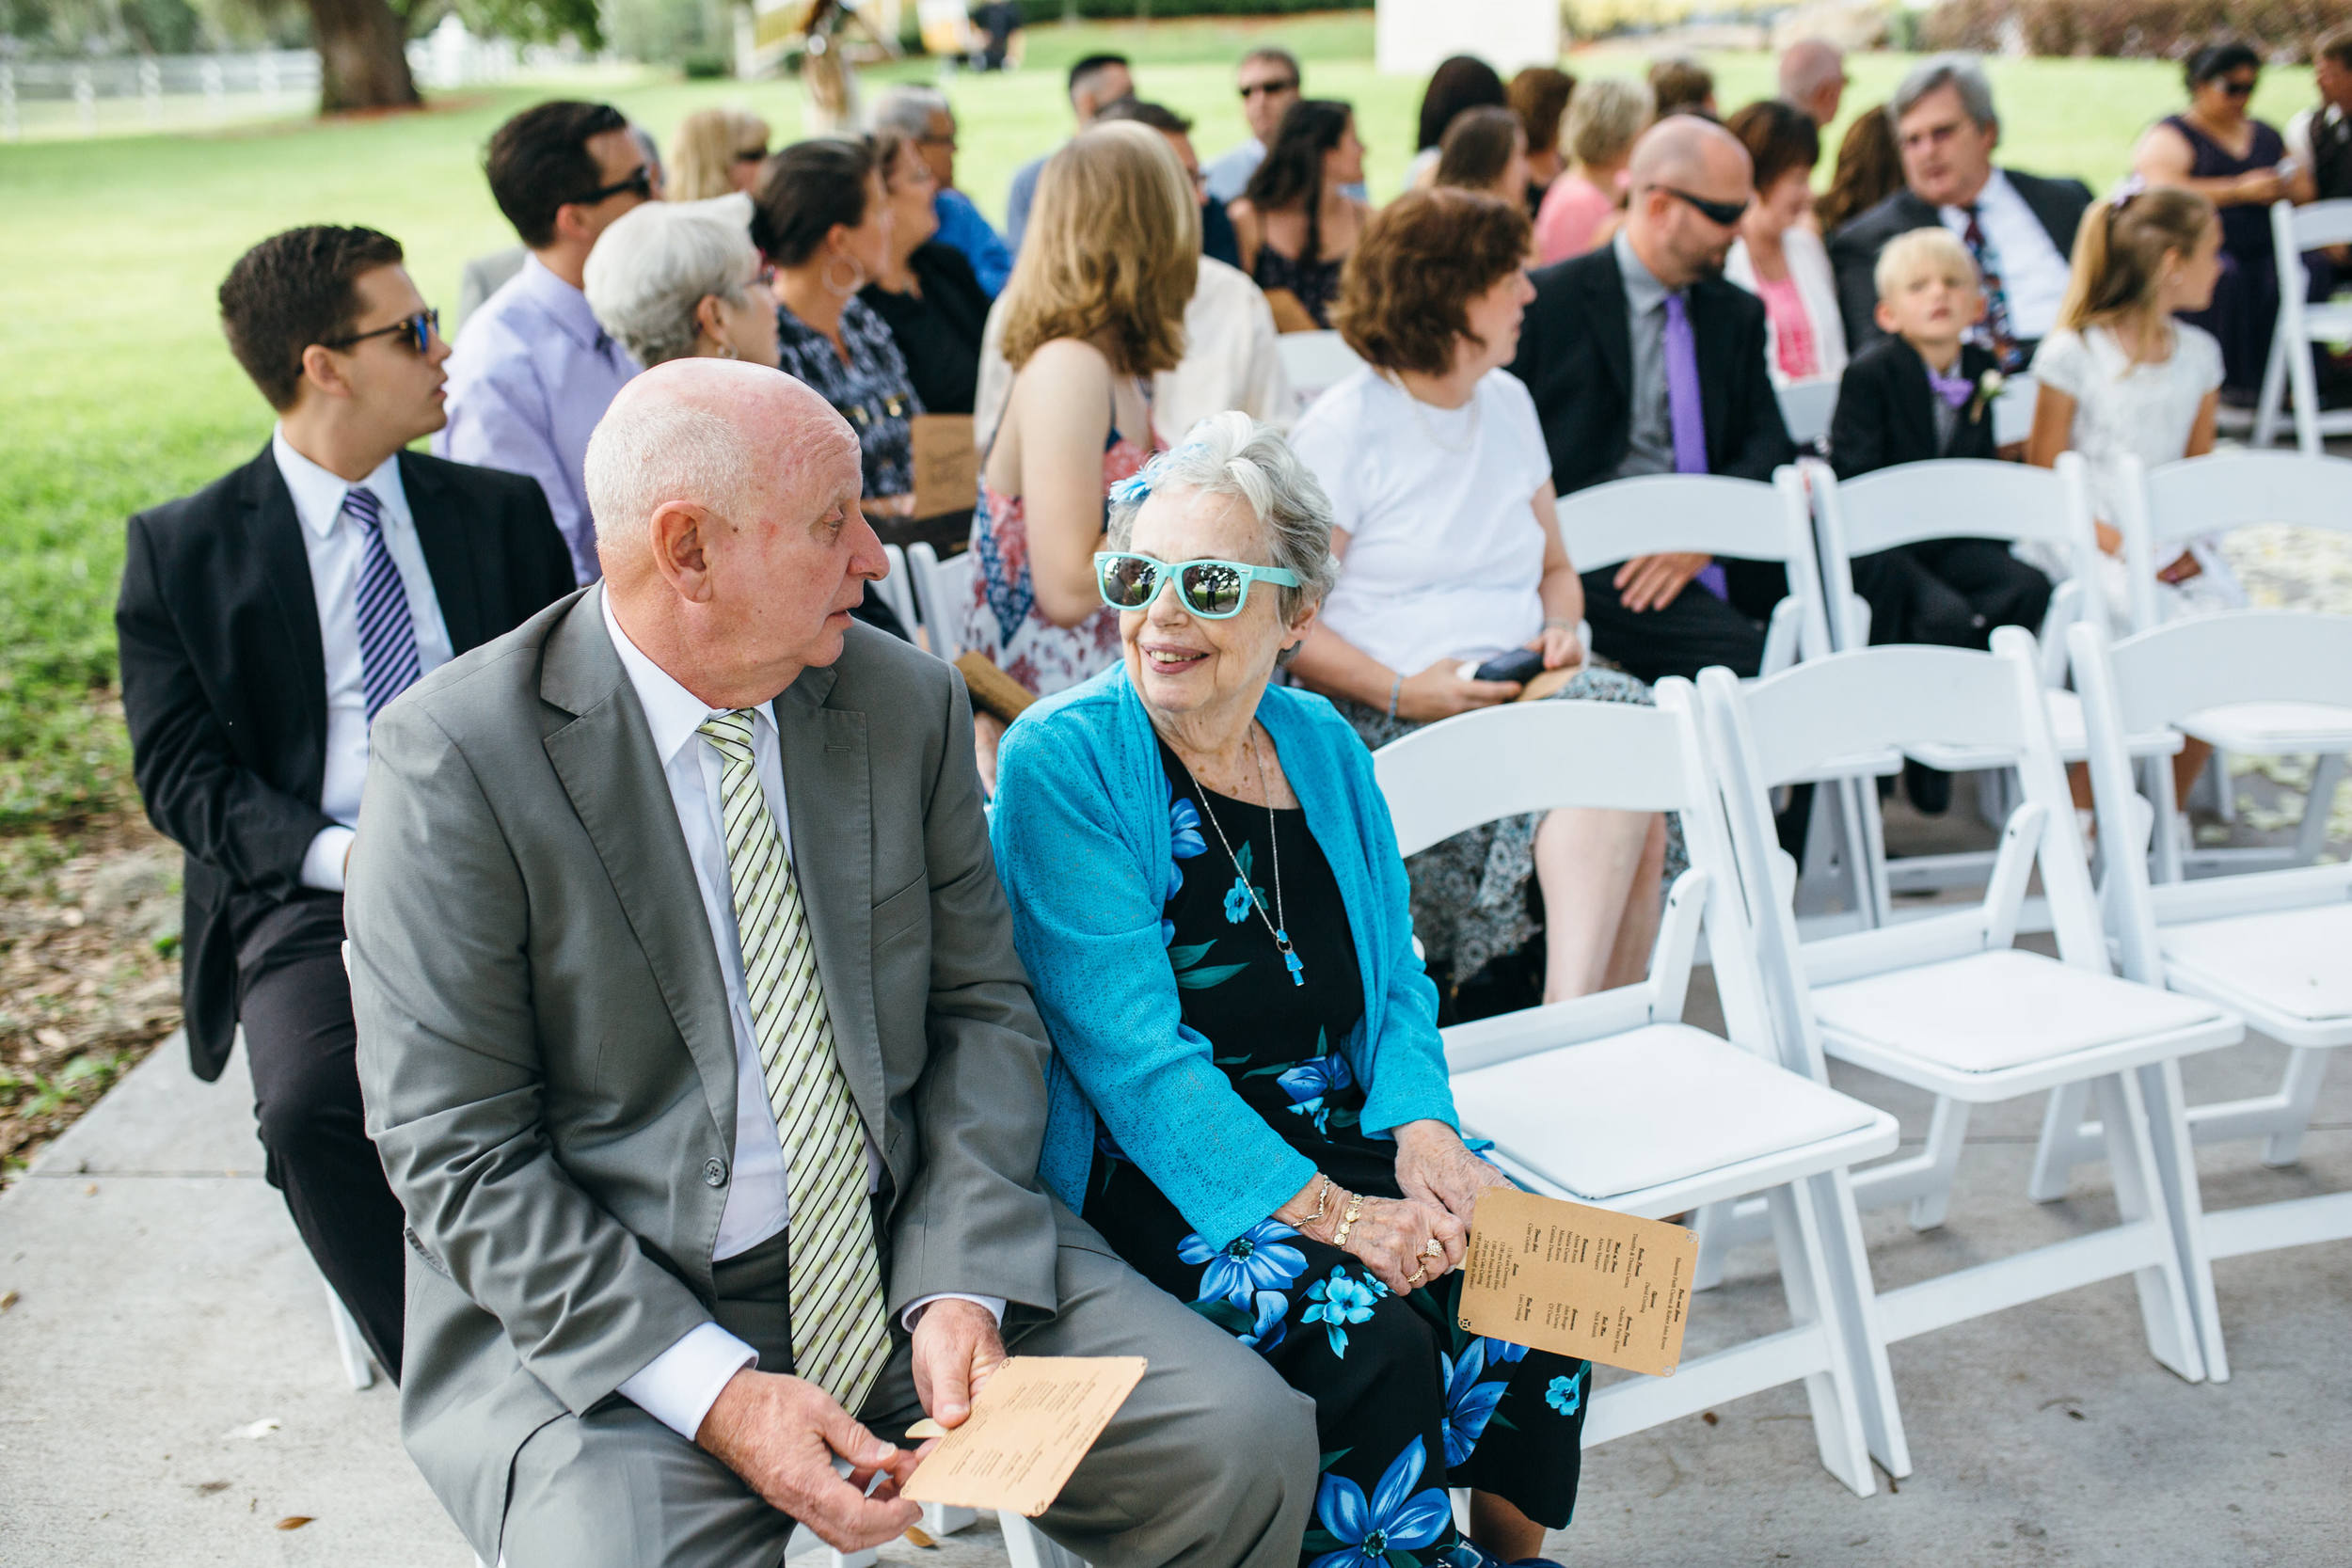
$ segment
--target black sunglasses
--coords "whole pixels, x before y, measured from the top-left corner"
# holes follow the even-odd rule
[[[594,205],[624,192],[633,193],[643,199],[651,200],[653,194],[653,176],[649,166],[640,164],[627,178],[619,182],[596,188],[568,204]]]
[[[2253,80],[2228,79],[2218,84],[2225,94],[2233,98],[2244,98],[2250,97],[2257,87],[2257,82]]]
[[[1239,87],[1239,96],[1245,102],[1260,94],[1271,95],[1297,90],[1300,84],[1295,78],[1286,81],[1246,85]]]
[[[1708,199],[1670,185],[1659,184],[1651,187],[1661,191],[1688,204],[1715,225],[1727,228],[1737,225],[1751,204],[1752,198],[1744,198],[1735,203]]]
[[[769,155],[767,148],[763,145],[757,147],[738,150],[732,155],[736,163],[755,163],[764,161]]]
[[[390,325],[365,332],[323,341],[321,345],[333,349],[343,349],[373,338],[403,334],[409,346],[420,356],[428,353],[433,337],[438,332],[438,310],[429,308]]]

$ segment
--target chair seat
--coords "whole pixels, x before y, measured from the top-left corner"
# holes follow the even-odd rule
[[[2241,755],[2284,755],[2352,752],[2352,709],[2325,705],[2295,702],[2255,702],[2217,706],[2185,717],[2179,726],[2186,733],[2225,752]]]
[[[2352,900],[2292,910],[2268,911],[2160,927],[2161,949],[2169,971],[2186,972],[2204,990],[2217,989],[2265,1005],[2287,1016],[2313,1022],[2352,1019]]]
[[[2306,329],[2310,338],[2332,342],[2352,336],[2352,304],[2332,303],[2306,304],[2304,310]]]
[[[1573,1044],[1453,1076],[1453,1091],[1464,1127],[1494,1141],[1502,1154],[1580,1196],[1597,1202],[1865,1129],[1879,1115],[1872,1108],[1694,1027],[1677,1023],[1646,1025],[1621,1035]]]
[[[2227,1017],[2210,1003],[2094,973],[2024,950],[1999,949],[1845,982],[1816,986],[1811,993],[1823,1029],[1965,1073],[1990,1073],[2122,1042],[2217,1022]]]
[[[2088,754],[2087,723],[2078,693],[2067,689],[2051,689],[2044,691],[2045,705],[2058,759],[2067,763],[2084,760]],[[1967,771],[2008,765],[2006,757],[1979,749],[1929,743],[1911,748],[1912,753],[1923,764],[1947,771]],[[2126,752],[2134,757],[2176,754],[2182,748],[2181,736],[2169,728],[2127,736]]]

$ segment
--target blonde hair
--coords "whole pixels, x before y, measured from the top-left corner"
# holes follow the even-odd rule
[[[740,106],[699,110],[683,119],[672,145],[672,159],[665,181],[666,195],[673,200],[698,200],[722,197],[737,189],[731,175],[737,153],[755,142],[764,148],[771,131],[765,119]]]
[[[1873,269],[1873,280],[1878,298],[1883,302],[1897,293],[1905,281],[1933,267],[1942,269],[1944,276],[1963,277],[1973,286],[1980,286],[1979,271],[1963,240],[1940,226],[1929,226],[1899,233],[1883,247]]]
[[[1655,98],[1647,84],[1614,77],[1585,80],[1573,94],[1563,124],[1562,146],[1579,164],[1589,166],[1621,161],[1655,116]]]
[[[2077,330],[2147,314],[2153,309],[2167,255],[2176,252],[2185,257],[2193,252],[2219,219],[2214,203],[2202,194],[2175,186],[2126,190],[2089,207],[2077,230],[2069,285],[2058,317],[2058,326]]]
[[[1136,122],[1122,121],[1090,127],[1052,157],[1041,173],[1030,223],[1003,298],[1006,319],[1001,346],[1006,361],[1017,372],[1041,346],[1055,340],[1106,338],[1105,350],[1117,373],[1140,376],[1176,368],[1184,354],[1183,317],[1197,282],[1200,232],[1199,208],[1190,180],[1161,134]]]

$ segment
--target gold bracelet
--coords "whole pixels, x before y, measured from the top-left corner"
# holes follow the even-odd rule
[[[1327,1216],[1328,1196],[1332,1186],[1328,1174],[1318,1171],[1314,1212],[1289,1223],[1296,1230],[1307,1233],[1311,1227],[1322,1223]]]
[[[1334,1234],[1331,1243],[1336,1249],[1344,1250],[1346,1242],[1353,1227],[1357,1223],[1365,1201],[1363,1195],[1351,1194],[1343,1216]]]

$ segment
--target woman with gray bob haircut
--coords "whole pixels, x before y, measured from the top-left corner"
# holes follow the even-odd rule
[[[1338,1495],[1391,1499],[1375,1522],[1390,1564],[1536,1563],[1546,1518],[1564,1524],[1573,1497],[1588,1371],[1583,1362],[1455,1333],[1465,1237],[1479,1193],[1506,1180],[1461,1141],[1436,1022],[1437,995],[1414,950],[1409,885],[1368,751],[1327,699],[1270,681],[1278,663],[1305,639],[1334,579],[1331,502],[1313,474],[1271,427],[1228,411],[1114,488],[1107,537],[1093,558],[1097,593],[1117,617],[1122,661],[1031,706],[1003,737],[991,839],[1033,993],[1054,1041],[1041,1179],[1138,1271],[1258,1354],[1316,1405],[1324,1509],[1299,1560],[1307,1565],[1366,1538],[1366,1515],[1330,1503]],[[1446,1501],[1449,1485],[1473,1490],[1467,1544]]]
[[[739,193],[704,200],[643,203],[602,232],[584,268],[584,292],[596,319],[645,367],[690,356],[739,358],[772,368],[778,364],[777,322],[763,284],[765,264],[750,237],[751,198]]]

